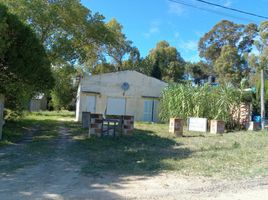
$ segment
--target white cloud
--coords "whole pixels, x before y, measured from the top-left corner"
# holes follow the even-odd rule
[[[145,33],[143,34],[145,37],[149,37],[153,35],[154,34],[156,34],[160,32],[160,22],[158,21],[154,21],[152,22],[151,22],[149,30]]]
[[[188,52],[191,51],[197,51],[198,49],[198,42],[194,40],[189,40],[187,41],[181,41],[179,44],[180,48],[181,48]]]
[[[172,2],[168,2],[168,12],[169,14],[173,14],[179,16],[180,16],[184,13],[184,9],[183,9],[182,5],[181,5],[177,3]]]
[[[179,32],[175,32],[174,35],[175,39],[178,39],[180,37],[180,33]]]
[[[199,62],[201,59],[198,54],[199,53],[197,53],[193,55],[188,58],[189,61],[194,62]]]
[[[230,7],[232,5],[232,1],[230,0],[226,0],[223,5],[226,7]]]

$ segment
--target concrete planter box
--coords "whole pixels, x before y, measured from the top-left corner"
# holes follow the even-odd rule
[[[261,123],[252,121],[248,123],[247,130],[250,131],[256,131],[261,129]]]
[[[89,128],[90,120],[90,112],[82,112],[82,127],[85,128]]]
[[[169,127],[169,132],[175,134],[177,136],[182,136],[183,134],[183,121],[182,119],[174,118],[170,118]]]
[[[217,134],[221,134],[225,132],[225,122],[220,120],[211,120],[210,123],[210,133]]]

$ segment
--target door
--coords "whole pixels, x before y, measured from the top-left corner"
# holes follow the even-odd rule
[[[124,98],[117,98],[109,97],[107,101],[107,115],[125,115],[126,103],[126,99]]]
[[[86,96],[86,110],[84,111],[88,112],[95,113],[96,103],[96,97],[94,96]]]
[[[159,119],[157,118],[158,112],[157,113],[158,106],[158,100],[150,99],[146,99],[148,100],[144,100],[144,111],[143,120],[147,122],[155,122]]]
[[[153,121],[153,113],[154,107],[153,109],[154,104],[154,100],[144,100],[144,121],[151,122]]]

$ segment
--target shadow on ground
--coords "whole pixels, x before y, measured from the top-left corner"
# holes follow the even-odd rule
[[[184,159],[191,155],[191,151],[187,148],[183,148],[180,143],[171,138],[162,137],[151,131],[147,131],[135,129],[133,135],[117,137],[115,138],[93,138],[78,140],[73,145],[68,154],[78,162],[82,159],[84,164],[82,164],[82,173],[89,174],[99,174],[107,172],[113,172],[120,175],[150,175],[161,171],[173,169],[172,161],[177,160]],[[75,130],[74,126],[72,130]]]
[[[86,138],[87,130],[83,130],[80,124],[73,122],[67,122],[45,118],[41,120],[25,120],[17,124],[15,129],[17,132],[24,131],[24,135],[18,143],[10,146],[0,148],[0,199],[110,199],[120,199],[121,197],[111,191],[111,188],[119,189],[124,187],[126,177],[134,175],[141,175],[148,178],[152,175],[159,173],[165,170],[172,170],[174,161],[187,158],[192,152],[173,139],[159,136],[155,132],[136,129],[132,135],[113,138]],[[6,125],[6,131],[12,131],[13,123]]]

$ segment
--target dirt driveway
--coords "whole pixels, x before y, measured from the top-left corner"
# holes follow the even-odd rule
[[[77,162],[70,158],[67,149],[75,142],[71,139],[67,127],[59,126],[59,136],[47,145],[44,151],[39,151],[38,145],[27,148],[32,144],[30,136],[23,142],[14,146],[0,149],[0,200],[27,199],[51,199],[55,200],[72,199],[105,199],[109,200],[114,199],[163,199],[168,200],[175,199],[186,200],[205,199],[214,199],[221,200],[230,199],[234,200],[243,199],[243,200],[252,199],[256,200],[267,199],[268,195],[268,178],[257,178],[249,180],[231,181],[218,181],[207,178],[193,177],[184,177],[171,173],[163,173],[151,176],[120,176],[116,174],[104,174],[96,176],[92,175],[83,175],[80,170],[80,166],[83,161]],[[18,152],[28,152],[27,157],[19,158]],[[25,159],[21,167],[20,159]]]

